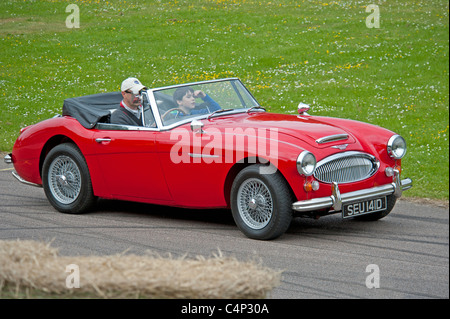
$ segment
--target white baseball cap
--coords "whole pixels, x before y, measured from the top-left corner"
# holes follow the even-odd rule
[[[132,90],[130,91],[134,94],[139,94],[139,90],[140,92],[143,88],[148,89],[136,78],[130,77],[123,81],[121,85],[121,89],[122,93],[123,91]]]

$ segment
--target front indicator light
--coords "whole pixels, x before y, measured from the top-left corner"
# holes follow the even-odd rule
[[[387,177],[391,177],[394,176],[394,169],[392,167],[388,167],[385,169],[385,173]]]
[[[391,177],[395,175],[395,171],[398,171],[399,174],[401,174],[401,167],[398,165],[397,164],[394,168],[390,167],[388,167],[385,169],[385,173],[387,177]]]
[[[319,188],[319,182],[317,181],[314,181],[310,182],[306,182],[304,185],[304,190],[307,192],[313,191],[317,191]]]

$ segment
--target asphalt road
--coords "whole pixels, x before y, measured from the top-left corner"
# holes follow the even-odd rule
[[[449,298],[449,206],[429,205],[400,200],[390,215],[384,219],[376,222],[343,221],[338,215],[324,217],[318,220],[304,219],[295,219],[288,232],[277,240],[269,241],[259,241],[248,239],[237,229],[229,212],[222,210],[198,211],[116,201],[100,200],[96,211],[82,215],[67,215],[56,212],[49,204],[42,189],[21,184],[11,176],[11,166],[4,164],[2,156],[0,166],[0,240],[30,239],[48,242],[52,240],[52,246],[60,248],[60,255],[105,255],[125,252],[141,254],[148,250],[162,254],[170,253],[174,256],[186,255],[191,256],[202,255],[208,258],[219,250],[226,256],[232,256],[244,262],[254,258],[264,266],[283,271],[282,284],[272,291],[269,298],[279,299],[320,298]]]

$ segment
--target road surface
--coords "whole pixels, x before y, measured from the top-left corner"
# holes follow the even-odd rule
[[[174,256],[201,256],[210,257],[220,250],[224,256],[231,256],[243,261],[256,259],[264,266],[283,271],[282,283],[272,291],[268,298],[281,299],[336,298],[449,298],[449,211],[446,205],[427,205],[401,199],[388,217],[376,222],[363,222],[351,220],[342,220],[339,215],[324,217],[318,220],[296,218],[287,233],[274,241],[257,241],[246,238],[236,227],[229,211],[223,210],[211,210],[199,211],[117,201],[99,200],[96,211],[81,215],[69,215],[56,212],[47,201],[43,189],[24,185],[15,180],[11,174],[12,167],[5,164],[2,158],[0,165],[0,240],[28,239],[48,242],[52,240],[52,247],[58,247],[61,255],[107,255],[125,252],[140,254],[151,251],[164,255],[170,253]]]

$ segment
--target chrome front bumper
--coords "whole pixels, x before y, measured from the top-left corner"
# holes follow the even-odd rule
[[[361,201],[393,194],[398,198],[402,196],[402,191],[410,189],[412,186],[412,180],[408,178],[401,180],[397,171],[395,174],[393,183],[375,187],[341,194],[337,183],[332,183],[332,195],[326,197],[316,198],[308,200],[299,201],[292,204],[292,209],[299,212],[309,212],[324,209],[331,209],[335,211],[341,211],[343,206],[349,203]]]

